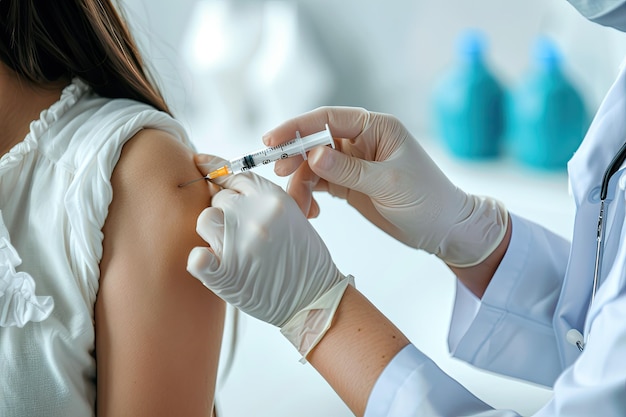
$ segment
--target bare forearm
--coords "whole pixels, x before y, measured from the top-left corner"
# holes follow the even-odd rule
[[[380,374],[395,355],[409,343],[408,339],[373,305],[356,289],[349,286],[344,295],[335,315],[332,326],[307,359],[327,381],[357,416],[363,416],[369,395]]]
[[[505,254],[508,248],[510,242],[512,230],[511,220],[509,219],[505,235],[502,241],[492,254],[479,264],[475,266],[466,268],[462,268],[451,266],[448,267],[454,272],[456,276],[468,289],[481,299]]]

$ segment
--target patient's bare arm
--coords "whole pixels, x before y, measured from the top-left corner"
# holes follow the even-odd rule
[[[192,151],[162,131],[142,130],[126,144],[112,178],[113,199],[104,228],[104,249],[99,290],[96,305],[97,405],[98,416],[208,416],[212,414],[218,358],[223,330],[224,303],[186,272],[187,256],[192,247],[205,244],[195,232],[196,217],[211,202],[205,181],[180,188],[176,185],[200,175],[194,164]]]

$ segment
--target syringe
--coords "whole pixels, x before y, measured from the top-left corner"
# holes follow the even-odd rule
[[[327,124],[325,130],[302,137],[296,131],[296,137],[289,141],[279,145],[262,149],[230,160],[220,167],[208,173],[205,177],[190,181],[179,185],[179,188],[197,180],[206,179],[212,179],[232,174],[244,172],[262,165],[301,154],[304,160],[308,158],[306,152],[318,146],[329,145],[334,148],[335,147],[332,135]]]

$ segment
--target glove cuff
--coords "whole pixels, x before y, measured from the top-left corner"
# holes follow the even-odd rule
[[[489,197],[477,196],[469,194],[467,203],[472,205],[469,215],[464,219],[453,226],[440,245],[437,256],[451,266],[464,268],[474,266],[485,260],[500,244],[506,233],[509,218],[507,208],[499,201]]]
[[[331,326],[332,321],[338,306],[348,285],[354,286],[354,276],[348,275],[336,284],[319,298],[309,305],[297,313],[281,328],[281,332],[296,348],[302,356],[300,363],[306,363],[306,357],[320,341]]]

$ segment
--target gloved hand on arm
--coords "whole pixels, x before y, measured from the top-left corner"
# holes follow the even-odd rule
[[[410,342],[404,334],[371,303],[351,285],[352,277],[342,275],[334,264],[326,247],[292,198],[278,186],[251,173],[247,173],[214,181],[225,188],[213,195],[212,207],[206,208],[198,218],[197,230],[210,246],[193,248],[189,256],[187,270],[207,287],[227,302],[258,319],[279,326],[282,332],[327,381],[357,416],[362,416],[368,406],[372,391],[381,374],[389,364]],[[424,405],[419,409],[430,409],[429,396],[424,396]],[[378,415],[379,407],[373,403],[371,415]],[[427,359],[421,355],[420,360],[426,363]]]
[[[249,172],[228,177],[212,180],[223,188],[212,198],[212,207],[206,208],[198,217],[197,232],[208,243],[208,247],[195,247],[188,257],[188,271],[222,299],[246,313],[263,321],[280,327],[282,332],[305,358],[329,328],[336,309],[352,277],[342,275],[333,262],[330,254],[322,240],[302,213],[293,199],[278,186],[259,176]],[[212,157],[200,154],[197,161],[199,168]]]
[[[466,268],[480,264],[499,246],[507,230],[508,213],[505,207],[495,199],[469,194],[456,187],[442,172],[403,125],[394,116],[366,111],[361,108],[337,107],[323,107],[290,120],[264,135],[263,140],[267,146],[274,146],[293,138],[297,130],[302,136],[322,130],[327,123],[335,139],[336,149],[319,147],[309,151],[307,163],[302,163],[301,156],[275,162],[275,173],[284,176],[292,174],[287,190],[308,217],[316,217],[320,210],[312,195],[313,191],[324,191],[346,200],[370,221],[387,233],[407,245],[436,255],[451,267]]]

